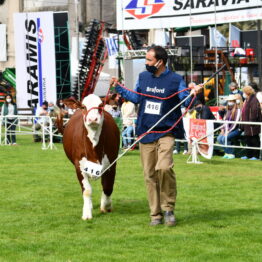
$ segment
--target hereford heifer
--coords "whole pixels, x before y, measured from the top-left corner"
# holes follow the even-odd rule
[[[102,172],[111,163],[117,158],[120,141],[120,136],[118,127],[110,114],[103,110],[101,100],[98,96],[91,94],[83,99],[82,103],[73,99],[68,99],[64,101],[67,106],[71,108],[77,109],[75,113],[70,119],[63,131],[63,143],[65,152],[70,161],[74,164],[79,182],[82,188],[83,200],[84,202],[82,219],[84,220],[92,218],[92,201],[91,197],[92,193],[92,189],[90,183],[90,178],[92,178],[94,173],[98,174],[102,168]],[[101,178],[102,188],[103,189],[100,208],[102,212],[110,212],[112,208],[110,197],[113,191],[116,168],[116,163],[111,168],[104,173]]]

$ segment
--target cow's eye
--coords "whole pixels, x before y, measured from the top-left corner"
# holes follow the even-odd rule
[[[104,108],[100,107],[99,106],[98,111],[101,115],[103,110],[103,109]]]

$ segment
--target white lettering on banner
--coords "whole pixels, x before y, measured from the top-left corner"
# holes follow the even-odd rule
[[[262,5],[260,0],[254,1],[256,0],[152,0],[148,1],[140,0],[117,0],[117,29],[120,30],[148,29],[167,28],[175,27],[196,26],[214,24],[215,20],[220,23],[226,23],[262,19]]]
[[[54,33],[53,12],[37,12],[33,13],[18,13],[14,14],[15,43],[16,63],[16,73],[17,105],[21,108],[38,107],[44,100],[51,101],[56,101],[56,72],[55,49]]]
[[[147,92],[160,93],[164,94],[165,90],[165,88],[161,89],[156,88],[158,87],[150,88],[152,87],[147,87],[146,90]]]
[[[160,102],[152,102],[147,100],[145,106],[145,110],[144,112],[148,114],[160,115],[161,107],[162,103]]]

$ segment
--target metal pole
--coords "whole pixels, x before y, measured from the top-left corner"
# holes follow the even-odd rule
[[[262,69],[261,52],[261,24],[260,20],[257,20],[257,35],[258,39],[257,44],[257,52],[258,68],[259,84],[259,89],[262,90]]]
[[[76,35],[76,48],[77,66],[79,65],[79,17],[78,10],[79,0],[75,0],[75,19]],[[79,74],[77,74],[78,92],[78,97],[79,95],[78,99],[80,100],[81,98],[80,89],[79,78]]]
[[[100,0],[100,21],[103,21],[103,9],[102,11],[103,7],[103,0]]]

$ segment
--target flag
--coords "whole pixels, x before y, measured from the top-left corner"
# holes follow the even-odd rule
[[[224,37],[218,30],[217,31],[215,27],[211,27],[209,28],[210,44],[210,48],[217,47],[227,47],[227,41],[226,37]]]
[[[106,45],[108,50],[108,54],[109,56],[113,56],[117,54],[118,52],[118,40],[117,35],[113,35],[113,36],[106,38],[105,37]]]
[[[229,30],[229,37],[230,47],[235,47],[233,48],[240,47],[240,31],[241,33],[240,29],[235,26],[234,26],[231,24],[230,23]]]

